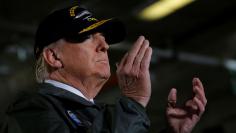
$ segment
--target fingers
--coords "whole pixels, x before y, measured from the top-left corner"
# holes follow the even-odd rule
[[[149,41],[144,38],[144,36],[140,36],[134,44],[129,52],[124,55],[126,56],[124,56],[119,64],[120,65],[116,64],[117,66],[117,72],[123,71],[122,72],[122,73],[127,74],[129,73],[133,75],[134,76],[138,77],[139,72],[142,66],[143,69],[148,69],[149,67],[152,53],[152,49],[149,46]]]
[[[193,98],[195,99],[193,99],[196,104],[197,104],[199,111],[199,115],[202,115],[204,113],[205,109],[205,105],[196,97]]]
[[[142,61],[143,63],[144,57],[147,53],[149,46],[149,41],[148,40],[144,40],[143,44],[135,58],[133,63],[132,68],[133,73],[139,74],[138,73],[139,71],[141,66],[140,65]]]
[[[204,106],[207,104],[207,100],[205,95],[204,88],[201,82],[198,78],[194,78],[193,81],[193,90],[195,94],[194,98],[195,97],[196,97],[202,102]]]
[[[205,96],[205,94],[203,90],[196,86],[194,88],[195,97],[196,97],[204,104],[202,105],[206,105],[207,104],[207,100]]]
[[[193,90],[195,94],[195,95],[192,100],[193,101],[192,106],[191,104],[192,109],[196,109],[196,105],[199,112],[199,115],[202,115],[205,110],[205,107],[207,103],[207,100],[205,94],[203,85],[199,79],[198,78],[194,78],[193,81]]]
[[[173,87],[169,93],[168,98],[168,106],[171,107],[175,107],[176,106],[177,98],[177,90],[174,88]]]
[[[198,86],[202,89],[204,90],[203,84],[202,83],[199,78],[193,78],[193,84],[194,86]]]
[[[148,40],[144,40],[143,44],[139,51],[134,60],[134,63],[132,64],[136,65],[140,64],[140,63],[142,60],[145,54],[146,50],[149,46],[149,41]]]
[[[151,57],[152,53],[152,49],[153,48],[149,47],[148,48],[145,53],[145,54],[141,63],[141,70],[148,70],[150,65]]]
[[[131,69],[134,62],[134,60],[143,44],[144,44],[145,39],[144,36],[140,36],[134,44],[130,51],[129,50],[126,64],[126,69],[129,70]]]

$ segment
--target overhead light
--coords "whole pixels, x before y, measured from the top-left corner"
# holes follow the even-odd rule
[[[150,21],[160,19],[164,17],[169,15],[170,14],[183,7],[195,1],[196,0],[160,0],[145,8],[139,15],[140,18],[146,20]]]

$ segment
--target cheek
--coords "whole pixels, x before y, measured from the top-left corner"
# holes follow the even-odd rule
[[[66,69],[72,69],[72,70],[76,69],[80,71],[83,71],[81,70],[79,69],[83,69],[87,66],[85,65],[88,65],[88,59],[85,58],[89,58],[87,54],[86,56],[86,53],[80,50],[71,49],[69,52],[69,50],[65,50],[64,52],[63,59],[63,64]]]
[[[80,68],[82,72],[83,71],[91,71],[96,68],[95,61],[96,63],[96,59],[94,55],[85,51],[82,52],[76,56],[76,60],[77,58],[75,65],[76,63],[76,66]],[[73,56],[72,58],[74,58]]]
[[[81,60],[79,62],[81,65],[82,63],[85,68],[86,69],[91,69],[95,66],[94,62],[95,62],[93,57],[89,55],[85,56],[82,57],[84,58],[81,58]]]
[[[81,54],[76,55],[73,57],[71,57],[75,59],[75,63],[78,67],[78,64],[81,68],[82,67],[86,68],[91,66],[92,64],[92,60],[93,60],[91,56],[85,53],[81,53]]]

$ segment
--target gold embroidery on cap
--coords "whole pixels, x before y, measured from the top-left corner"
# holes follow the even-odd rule
[[[78,33],[80,34],[91,30],[101,25],[110,20],[112,19],[105,19],[107,20],[102,20],[89,26],[90,27],[87,27]]]
[[[74,6],[70,8],[69,13],[70,11],[70,16],[73,17],[75,16],[75,9],[79,7],[78,6]]]
[[[88,18],[87,21],[99,21],[95,18]]]

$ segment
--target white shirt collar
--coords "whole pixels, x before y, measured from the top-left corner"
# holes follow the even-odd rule
[[[48,79],[43,82],[48,83],[53,85],[53,86],[66,90],[79,96],[90,102],[94,103],[94,100],[93,99],[89,99],[84,96],[81,92],[82,91],[78,91],[80,90],[68,85],[54,80]]]

